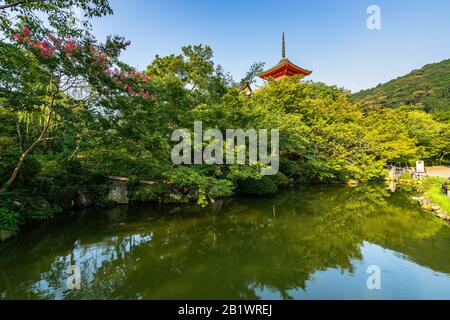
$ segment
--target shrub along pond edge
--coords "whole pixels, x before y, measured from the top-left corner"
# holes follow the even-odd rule
[[[440,219],[450,222],[450,195],[445,195],[442,190],[442,184],[449,179],[437,177],[427,177],[414,183],[414,187],[421,196],[419,197],[413,197],[414,200],[419,201],[422,207],[426,212],[430,212]]]

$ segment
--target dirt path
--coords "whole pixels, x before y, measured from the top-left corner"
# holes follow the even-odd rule
[[[439,177],[450,178],[450,166],[437,166],[435,167],[427,167],[426,170],[426,175],[431,176],[435,176]]]

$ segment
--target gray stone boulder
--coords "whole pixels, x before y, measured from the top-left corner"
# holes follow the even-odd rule
[[[128,204],[129,202],[128,193],[126,183],[118,182],[114,182],[109,188],[108,199],[118,204]]]

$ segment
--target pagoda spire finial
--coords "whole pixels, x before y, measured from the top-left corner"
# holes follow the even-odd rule
[[[289,77],[295,75],[299,75],[302,77],[310,75],[313,72],[300,67],[296,65],[286,58],[285,32],[282,32],[282,58],[280,62],[276,65],[270,69],[265,71],[258,75],[262,79],[269,81],[272,79],[280,79],[285,77]]]

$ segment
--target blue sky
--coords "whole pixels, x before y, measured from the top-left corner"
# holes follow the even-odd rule
[[[110,0],[115,15],[94,20],[94,33],[101,40],[110,34],[123,35],[133,43],[122,57],[126,62],[142,70],[152,61],[156,54],[167,55],[180,52],[182,46],[190,44],[209,44],[215,52],[214,60],[238,80],[243,76],[253,62],[264,61],[269,68],[278,62],[281,56],[281,32],[286,32],[287,54],[289,59],[300,66],[313,71],[310,79],[356,91],[372,87],[407,73],[426,64],[450,58],[450,0],[337,0],[291,1],[247,0]],[[381,8],[381,30],[369,30],[366,25],[367,17],[366,8],[373,3]]]

